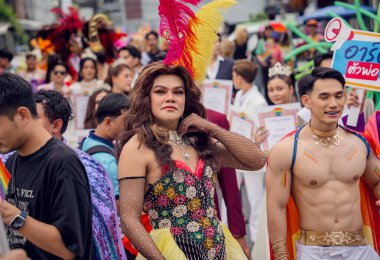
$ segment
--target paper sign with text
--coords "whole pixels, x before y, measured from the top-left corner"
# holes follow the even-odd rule
[[[244,113],[239,113],[232,111],[231,112],[229,117],[230,119],[230,131],[241,135],[251,140],[253,140],[254,130],[254,122],[249,119],[248,118]]]
[[[297,115],[300,109],[300,103],[291,103],[289,104],[279,105],[275,105],[264,107],[258,108],[258,120],[260,127],[263,127],[269,131],[268,137],[263,143],[263,150],[268,151],[282,138],[287,134],[297,128],[298,122],[298,117]]]
[[[333,18],[327,25],[325,31],[325,40],[329,42],[335,42],[331,49],[334,53],[332,67],[342,73],[346,80],[346,85],[351,87],[368,89],[378,91],[380,91],[380,33],[377,33],[350,29],[340,18]]]
[[[232,81],[228,80],[206,80],[201,83],[200,87],[202,94],[202,102],[205,107],[223,114],[228,115],[229,109],[231,103],[232,93]]]
[[[88,103],[89,101],[89,96],[83,95],[73,95],[72,98],[74,106],[74,116],[75,126],[75,130],[80,130],[84,129],[84,123],[86,115]]]

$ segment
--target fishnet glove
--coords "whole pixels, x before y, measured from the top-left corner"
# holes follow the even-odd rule
[[[148,259],[160,260],[164,258],[152,239],[145,229],[140,220],[140,216],[142,211],[143,205],[145,186],[146,178],[127,177],[119,180],[120,188],[120,207],[121,225],[124,233],[141,255]]]
[[[223,167],[233,168],[237,169],[253,171],[262,169],[265,165],[267,157],[263,151],[252,141],[238,134],[230,132],[226,130],[215,125],[217,127],[213,135],[218,141],[215,145],[220,154],[221,158],[221,163]]]
[[[185,118],[182,123],[179,132],[182,135],[189,132],[203,131],[210,134],[217,140],[216,147],[219,151],[221,156],[221,166],[226,167],[244,170],[258,170],[264,167],[266,160],[266,156],[264,152],[260,150],[258,146],[252,141],[242,136],[224,129],[215,124],[210,122],[195,114],[192,114]]]

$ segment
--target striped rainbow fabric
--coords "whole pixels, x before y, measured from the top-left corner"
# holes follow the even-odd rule
[[[4,199],[7,192],[8,186],[10,179],[11,176],[7,169],[5,167],[1,160],[0,161],[0,182],[1,186],[0,193],[1,198]]]

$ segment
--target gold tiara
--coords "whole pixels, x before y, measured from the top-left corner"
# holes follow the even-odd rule
[[[271,77],[275,75],[283,75],[290,76],[292,73],[291,68],[288,66],[282,66],[280,62],[277,62],[273,67],[269,68],[269,71],[268,76]]]

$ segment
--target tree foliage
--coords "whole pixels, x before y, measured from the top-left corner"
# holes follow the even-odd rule
[[[8,22],[12,25],[15,30],[16,34],[16,40],[20,41],[21,42],[25,42],[26,38],[26,34],[25,36],[22,26],[19,23],[17,19],[16,15],[11,5],[7,4],[4,0],[0,0],[0,22]]]

